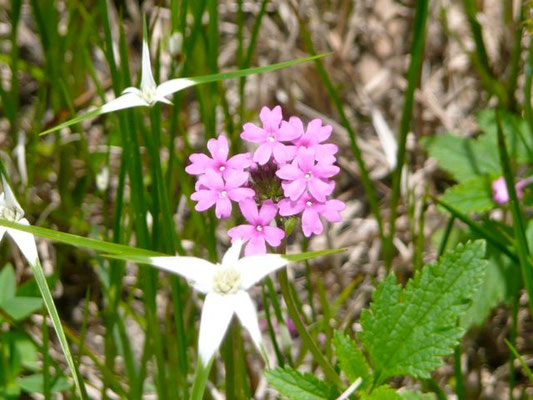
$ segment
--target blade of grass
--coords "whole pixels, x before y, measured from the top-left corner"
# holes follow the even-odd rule
[[[504,338],[505,343],[506,343],[510,350],[513,354],[519,361],[529,381],[533,384],[533,374],[531,370],[523,358],[518,352],[514,346],[506,339]]]
[[[520,206],[515,188],[514,177],[507,150],[503,128],[500,117],[499,110],[496,108],[496,114],[498,141],[498,149],[502,168],[509,196],[509,204],[512,215],[515,240],[515,249],[518,254],[518,258],[525,286],[528,294],[528,298],[531,315],[533,315],[533,271],[531,265],[528,260],[529,256],[529,251],[526,234],[525,235],[524,218]]]
[[[390,269],[393,257],[393,242],[395,231],[398,204],[401,194],[401,184],[402,172],[405,165],[407,136],[411,126],[411,122],[413,111],[415,91],[419,81],[423,59],[425,43],[429,0],[421,0],[416,2],[415,10],[414,25],[411,49],[411,59],[407,75],[407,88],[405,93],[398,137],[397,139],[398,145],[396,160],[396,167],[393,173],[392,180],[391,196],[389,206],[390,211],[389,224],[389,230],[383,250],[385,265],[388,271]]]

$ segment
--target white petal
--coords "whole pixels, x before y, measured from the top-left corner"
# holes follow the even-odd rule
[[[137,93],[128,92],[112,100],[105,104],[101,108],[101,114],[108,113],[119,110],[124,109],[142,106],[149,106]]]
[[[4,201],[6,206],[9,207],[15,207],[22,211],[22,209],[15,197],[13,192],[6,180],[4,175],[2,173],[2,183],[4,191]]]
[[[222,260],[222,264],[226,266],[231,266],[236,263],[239,259],[240,256],[243,243],[242,240],[235,240],[232,244],[230,248],[228,249],[224,255]]]
[[[149,259],[149,263],[154,266],[169,272],[180,275],[190,281],[195,289],[203,293],[210,292],[216,267],[215,265],[203,259],[194,257],[177,256],[175,257],[153,257]]]
[[[38,261],[38,256],[35,239],[33,235],[29,233],[7,228],[7,232],[13,239],[29,263],[33,265]],[[29,222],[24,218],[17,222],[21,223],[19,224],[29,225]]]
[[[241,274],[241,286],[245,289],[249,288],[267,275],[287,265],[289,261],[280,255],[274,254],[265,254],[261,255],[256,255],[242,258],[236,263],[235,267]]]
[[[234,309],[241,323],[248,331],[255,345],[260,352],[262,351],[261,347],[262,339],[259,326],[256,308],[248,293],[244,291],[239,291],[233,296],[234,305]]]
[[[155,101],[163,103],[170,105],[173,105],[172,101],[171,101],[166,98],[161,96],[157,96],[157,93],[156,96],[154,98]]]
[[[176,78],[178,79],[173,79],[162,83],[158,86],[156,90],[156,96],[161,97],[165,97],[169,95],[195,85],[198,83],[188,78]]]
[[[0,241],[3,239],[5,232],[6,234],[7,228],[3,227],[0,227]]]
[[[207,365],[219,347],[227,330],[233,314],[233,305],[232,296],[222,296],[212,291],[206,296],[202,310],[199,337],[199,343],[198,347],[201,360],[204,365]]]
[[[146,39],[144,37],[142,47],[142,59],[141,82],[141,90],[144,91],[147,89],[152,90],[156,88],[156,86],[152,71],[150,58],[150,54],[148,44]]]

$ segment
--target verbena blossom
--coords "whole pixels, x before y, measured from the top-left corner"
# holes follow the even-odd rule
[[[283,186],[286,196],[292,200],[296,200],[302,196],[307,189],[312,196],[320,202],[324,202],[327,196],[333,192],[334,188],[334,182],[326,180],[339,173],[339,168],[329,163],[320,161],[316,162],[316,154],[314,148],[303,148],[298,153],[292,163],[281,166],[276,175],[285,180]]]
[[[278,203],[280,216],[292,216],[302,213],[302,230],[305,236],[309,237],[313,234],[321,234],[323,230],[323,225],[321,221],[321,217],[332,223],[341,221],[341,217],[340,212],[346,208],[345,204],[340,200],[332,199],[321,203],[308,194],[303,194],[298,200],[294,201],[287,199],[283,199]]]
[[[270,226],[278,211],[277,206],[270,200],[265,201],[259,210],[254,200],[248,199],[243,201],[239,204],[241,212],[249,224],[239,225],[229,230],[228,234],[234,241],[241,240],[248,243],[245,249],[245,255],[248,256],[256,254],[263,254],[267,252],[265,241],[271,246],[275,247],[279,246],[285,235],[283,230],[274,226]]]
[[[25,225],[29,225],[29,221],[24,216],[24,212],[15,197],[11,189],[4,176],[2,174],[2,183],[4,192],[0,196],[0,217],[9,221]],[[34,236],[29,233],[5,227],[0,227],[0,241],[6,233],[13,239],[29,263],[33,265],[39,262],[37,250]]]
[[[210,262],[199,258],[178,256],[174,257],[153,257],[140,260],[141,261],[186,278],[197,291],[206,294],[202,310],[201,317],[198,348],[200,359],[204,366],[208,365],[221,343],[226,332],[233,315],[236,314],[241,323],[248,331],[255,346],[264,354],[256,307],[247,291],[255,284],[269,274],[287,265],[289,261],[281,255],[273,254],[266,254],[241,257],[242,241],[236,240],[224,255],[221,263],[214,264]]]
[[[503,176],[492,182],[493,199],[496,203],[500,204],[504,204],[508,202],[510,198],[509,195],[504,177]],[[533,183],[533,177],[530,177],[519,181],[515,184],[515,188],[517,196],[520,200],[523,196],[523,189],[530,184]]]
[[[288,142],[292,141],[298,137],[300,133],[291,127],[285,124],[280,128],[282,121],[282,111],[280,106],[276,106],[271,110],[264,106],[260,113],[260,119],[264,127],[260,127],[252,123],[246,123],[243,127],[243,131],[241,134],[241,138],[252,143],[256,143],[260,146],[254,151],[253,161],[261,165],[265,164],[273,157],[276,162],[281,163],[287,162],[294,157],[295,147],[286,145],[282,142]]]
[[[226,136],[221,135],[217,138],[208,140],[207,147],[212,157],[210,157],[202,153],[197,153],[193,154],[188,158],[192,163],[185,168],[186,172],[192,175],[202,175],[209,169],[221,174],[226,180],[230,175],[236,171],[242,171],[252,165],[252,161],[250,156],[248,153],[238,154],[228,159],[229,145]]]
[[[206,173],[199,178],[196,191],[191,195],[191,199],[198,202],[194,208],[198,211],[204,211],[215,205],[215,214],[217,218],[226,218],[230,216],[232,209],[231,201],[239,202],[254,196],[254,190],[243,186],[247,181],[249,176],[249,172],[239,171],[235,171],[225,179],[215,171],[206,169]]]
[[[228,218],[232,209],[230,200],[238,201],[240,210],[246,222],[232,228],[227,232],[233,241],[242,240],[247,243],[245,255],[267,253],[267,246],[278,247],[284,237],[284,231],[272,225],[289,216],[301,216],[302,233],[307,237],[323,232],[323,220],[338,223],[341,219],[340,212],[346,208],[342,201],[329,198],[334,191],[335,183],[332,179],[340,170],[335,164],[338,146],[327,142],[332,132],[331,126],[322,124],[320,119],[313,119],[305,129],[302,121],[296,117],[291,117],[288,122],[283,120],[281,107],[277,106],[272,109],[263,107],[260,113],[262,128],[252,123],[245,123],[241,138],[257,146],[251,163],[249,153],[239,154],[228,159],[229,146],[225,137],[221,135],[217,140],[211,139],[207,145],[212,157],[202,154],[193,154],[190,158],[191,163],[185,170],[192,175],[199,175],[196,185],[196,192],[190,197],[197,201],[196,210],[203,211],[216,204],[216,215],[220,218]],[[246,194],[246,198],[239,200],[229,197],[227,183],[230,179],[234,184],[231,189],[247,189],[252,191],[253,195]],[[281,218],[276,218],[278,211]],[[243,173],[250,175],[245,178]]]
[[[282,128],[287,128],[283,125],[290,124],[294,130],[298,133],[298,137],[294,142],[299,152],[302,149],[313,149],[318,161],[325,163],[333,164],[335,161],[335,155],[339,149],[334,143],[322,143],[329,138],[332,132],[331,124],[323,126],[321,119],[314,119],[308,123],[307,127],[304,131],[304,125],[300,118],[296,117],[291,117],[288,122],[284,121],[282,123]]]

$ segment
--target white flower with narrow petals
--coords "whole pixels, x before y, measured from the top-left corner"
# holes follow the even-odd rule
[[[0,218],[13,222],[25,225],[29,225],[28,220],[24,216],[24,212],[15,197],[11,189],[4,176],[1,176],[4,192],[0,196]],[[6,233],[13,239],[29,263],[35,265],[38,261],[38,255],[35,240],[32,234],[14,229],[4,227],[0,227],[0,241]]]
[[[242,246],[242,241],[235,241],[225,254],[220,264],[214,264],[208,261],[194,257],[152,257],[146,262],[152,265],[167,271],[181,275],[188,280],[195,289],[202,293],[206,294],[201,316],[199,339],[199,353],[201,360],[204,365],[208,364],[221,344],[233,315],[236,314],[241,323],[249,332],[252,340],[259,351],[263,353],[262,341],[256,308],[247,290],[270,273],[286,266],[289,261],[281,255],[273,254],[263,254],[239,258]]]

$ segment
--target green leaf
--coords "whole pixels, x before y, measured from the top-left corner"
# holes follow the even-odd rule
[[[172,81],[182,81],[182,89],[178,90],[179,91],[199,84],[215,82],[234,78],[238,78],[250,75],[269,72],[310,61],[327,56],[332,53],[327,53],[319,55],[291,60],[261,67],[257,67],[208,75],[202,76],[182,78],[178,78]],[[74,125],[102,114],[102,106],[92,111],[78,116],[72,119],[62,123],[41,133],[40,136]]]
[[[475,212],[484,212],[494,208],[495,204],[492,199],[491,188],[491,181],[485,176],[478,176],[464,181],[447,189],[441,199],[445,202],[464,214],[469,214]]]
[[[6,264],[0,272],[0,305],[4,301],[12,298],[15,296],[16,288],[16,282],[15,273],[11,264]]]
[[[379,386],[369,394],[361,394],[361,400],[402,400],[402,397],[393,389],[387,386]]]
[[[465,138],[447,133],[442,135],[435,136],[425,141],[425,145],[430,157],[436,158],[441,168],[451,174],[454,178],[460,182],[486,174],[495,174],[499,175],[501,170],[497,152],[492,142],[482,137],[478,139]]]
[[[64,243],[77,247],[86,248],[102,252],[119,255],[124,254],[149,257],[160,256],[164,256],[165,254],[155,252],[134,247],[103,241],[97,239],[89,238],[35,226],[28,225],[24,225],[9,221],[0,219],[0,226],[3,226],[19,230],[33,234],[33,235]]]
[[[35,312],[42,308],[43,302],[41,298],[31,297],[14,297],[3,301],[0,303],[0,307],[6,311],[13,319],[17,321],[22,320],[26,318]]]
[[[354,382],[357,378],[361,377],[362,381],[360,388],[364,389],[370,386],[371,382],[371,372],[365,357],[358,347],[356,342],[340,331],[336,331],[334,337],[335,353],[340,365],[341,370],[343,371],[350,382]]]
[[[427,265],[410,280],[404,288],[397,284],[395,276],[391,275],[382,282],[373,294],[370,309],[362,310],[361,321],[363,330],[360,334],[365,350],[369,353],[375,373],[376,383],[382,383],[390,376],[406,375],[419,378],[427,378],[433,370],[442,365],[442,357],[450,354],[462,335],[464,330],[456,326],[457,319],[465,310],[482,281],[486,263],[482,258],[485,252],[485,241],[470,242],[444,254],[438,262]]]
[[[397,392],[401,397],[404,400],[435,400],[435,395],[432,393],[424,393],[417,391],[401,390]]]
[[[265,373],[269,385],[276,389],[281,395],[286,397],[291,400],[327,400],[332,398],[332,388],[324,382],[317,379],[314,375],[307,373],[303,374],[289,367],[283,368],[279,367],[273,370],[267,370]]]
[[[17,381],[19,385],[23,391],[30,393],[43,393],[44,384],[43,386],[44,379],[42,374],[35,374],[23,378]],[[60,392],[67,390],[71,387],[70,383],[63,377],[58,377],[53,383],[51,387],[51,393]]]

